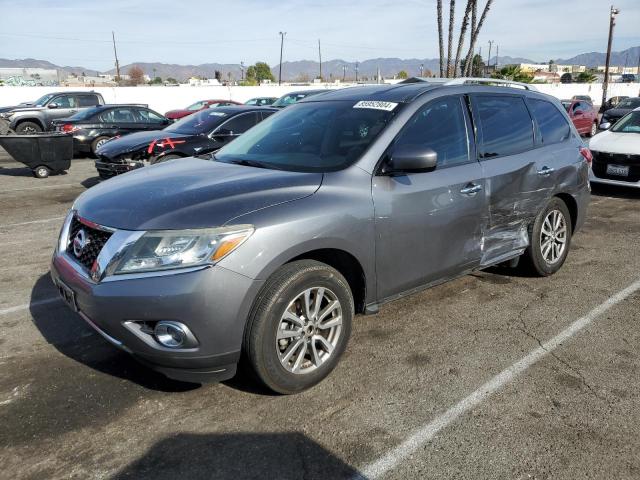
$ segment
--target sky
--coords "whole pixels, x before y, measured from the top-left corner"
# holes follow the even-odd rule
[[[115,31],[120,65],[136,62],[156,62],[186,64],[255,62],[261,60],[276,66],[280,53],[280,31],[286,32],[284,47],[284,60],[318,60],[318,38],[322,43],[322,60],[340,59],[350,61],[381,57],[418,58],[437,58],[438,44],[435,0],[92,0],[0,0],[0,58],[34,58],[47,60],[59,65],[81,66],[101,71],[113,68],[113,48],[111,42],[111,30]],[[495,0],[481,32],[479,42],[486,57],[489,39],[499,46],[501,55],[525,57],[537,61],[570,57],[580,53],[606,50],[610,1],[602,0]],[[614,52],[640,45],[640,0],[615,0],[621,12],[618,17],[613,45]],[[460,22],[466,1],[457,0],[457,22]],[[449,0],[444,0],[446,18]]]

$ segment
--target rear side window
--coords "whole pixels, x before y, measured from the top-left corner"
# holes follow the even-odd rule
[[[550,102],[543,100],[534,99],[529,100],[532,112],[538,125],[542,138],[542,143],[545,145],[556,143],[566,140],[570,135],[570,126],[558,109]]]
[[[431,102],[421,109],[409,122],[396,141],[394,148],[400,145],[420,145],[433,149],[437,154],[437,166],[442,167],[464,163],[469,161],[468,141],[465,117],[460,98],[456,97],[446,97]]]
[[[160,116],[154,112],[149,110],[143,109],[138,109],[134,111],[138,114],[138,118],[144,123],[161,124],[165,120]]]
[[[99,105],[100,103],[96,95],[81,95],[78,97],[79,103],[79,107],[87,107]]]
[[[133,123],[136,121],[133,113],[130,108],[116,108],[103,113],[99,116],[101,121],[107,123]]]
[[[231,119],[219,127],[218,133],[224,133],[229,134],[238,135],[243,133],[258,123],[257,114],[254,112],[249,113],[241,114]]]
[[[516,154],[534,148],[534,138],[532,121],[522,97],[506,96],[475,95],[471,98],[474,109],[474,116],[477,123],[481,141],[479,146],[481,158],[491,158]]]

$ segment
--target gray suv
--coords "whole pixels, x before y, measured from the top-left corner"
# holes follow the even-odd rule
[[[53,124],[54,120],[70,117],[79,111],[104,104],[104,100],[101,94],[91,91],[76,92],[70,91],[68,92],[54,92],[43,96],[31,104],[17,106],[10,109],[0,109],[0,134],[5,134],[8,130],[12,130],[19,134],[34,134],[45,131],[50,131],[55,129]]]
[[[495,264],[508,264],[545,277],[559,270],[568,255],[572,234],[583,224],[590,195],[588,177],[590,156],[558,100],[531,90],[455,82],[349,88],[313,96],[270,117],[209,158],[181,159],[135,171],[93,187],[78,198],[64,222],[52,262],[52,279],[69,305],[103,337],[169,377],[196,382],[233,377],[239,360],[251,366],[258,379],[277,393],[295,393],[315,385],[333,370],[346,348],[354,313],[375,314],[380,305],[408,294]]]

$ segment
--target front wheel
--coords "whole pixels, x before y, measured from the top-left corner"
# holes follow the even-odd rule
[[[26,121],[21,123],[17,126],[15,130],[17,134],[24,135],[30,135],[40,133],[43,131],[42,127],[38,124],[34,122]]]
[[[267,387],[278,393],[289,394],[300,392],[314,386],[330,374],[337,364],[345,350],[350,335],[352,319],[354,314],[354,302],[350,288],[344,277],[336,270],[325,264],[310,260],[301,260],[284,265],[267,280],[249,321],[244,339],[244,353],[257,376]]]
[[[553,198],[538,215],[530,229],[530,244],[523,257],[525,268],[539,276],[548,276],[557,272],[564,264],[570,248],[572,233],[572,226],[570,214],[565,203],[560,198]]]

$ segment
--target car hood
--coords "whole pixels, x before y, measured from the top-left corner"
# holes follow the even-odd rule
[[[630,108],[614,108],[606,111],[605,111],[603,115],[607,117],[614,118],[620,118],[628,113],[634,109]]]
[[[229,164],[194,158],[184,158],[142,168],[111,179],[89,189],[78,198],[74,205],[80,216],[104,226],[128,230],[164,230],[202,228],[221,226],[241,215],[311,195],[320,187],[323,175],[319,173],[288,172]]]
[[[182,134],[161,130],[153,130],[155,131],[138,132],[129,134],[119,138],[110,141],[106,143],[99,149],[98,154],[111,158],[129,152],[136,151],[142,148],[146,148],[151,142],[168,138],[173,139],[192,137],[194,135]]]
[[[623,133],[607,131],[604,131],[591,138],[589,142],[589,148],[594,151],[612,153],[640,155],[640,134],[636,133]]]
[[[47,107],[37,106],[16,106],[6,111],[11,111],[17,113],[21,112],[38,111],[42,111],[47,109]]]

